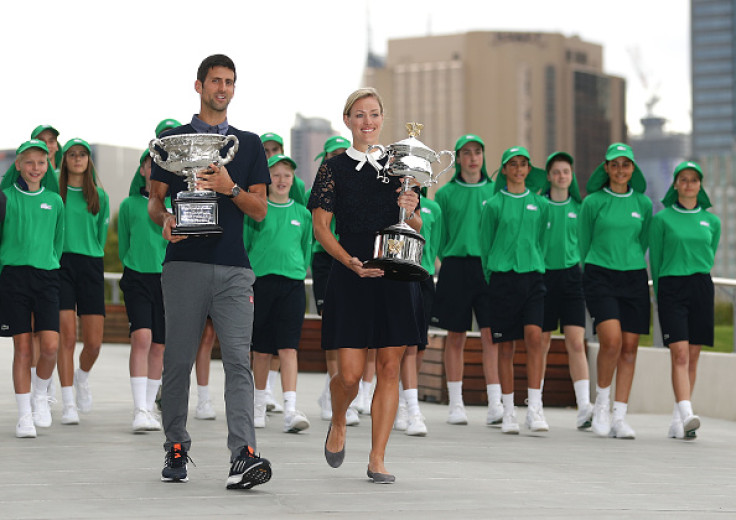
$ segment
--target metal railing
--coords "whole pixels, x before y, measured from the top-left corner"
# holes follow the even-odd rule
[[[732,339],[733,345],[733,352],[736,353],[736,279],[713,277],[713,282],[717,291],[724,293],[729,297],[732,304],[734,331]],[[119,285],[119,281],[122,275],[121,273],[117,273],[105,272],[105,282],[111,286],[111,303],[118,304],[122,303]],[[653,311],[653,343],[655,347],[664,347],[657,311],[656,298],[651,290],[652,313]],[[312,287],[312,279],[308,277],[305,281],[307,292],[307,316],[311,318],[318,318],[316,311],[316,305],[313,294]],[[586,327],[587,332],[592,331],[592,323],[588,323]],[[473,331],[478,330],[475,320],[473,320]],[[648,285],[652,286],[652,281],[650,280]],[[586,337],[593,336],[586,333]],[[591,321],[588,315],[587,320]]]

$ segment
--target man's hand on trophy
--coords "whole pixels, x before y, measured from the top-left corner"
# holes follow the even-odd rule
[[[224,165],[217,166],[214,163],[209,165],[208,169],[197,174],[197,188],[207,190],[211,190],[222,194],[229,195],[232,191],[234,183]]]
[[[179,242],[184,239],[188,238],[188,235],[173,235],[172,231],[176,225],[176,218],[172,213],[167,213],[164,217],[163,225],[162,230],[162,236],[168,241],[175,243]]]

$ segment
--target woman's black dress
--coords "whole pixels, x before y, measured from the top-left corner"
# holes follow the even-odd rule
[[[391,346],[426,344],[426,326],[419,283],[375,278],[362,278],[337,261],[333,260],[325,297],[322,321],[322,348],[326,350],[341,348],[377,348]],[[375,233],[399,221],[398,195],[397,190],[401,183],[399,177],[390,177],[390,182],[384,183],[378,179],[376,170],[368,163],[362,164],[361,170],[355,170],[361,163],[346,152],[330,159],[321,166],[314,183],[308,205],[309,209],[320,208],[332,213],[336,221],[336,231],[341,245],[350,255],[365,261],[372,258]],[[360,155],[353,149],[349,149],[351,155]]]

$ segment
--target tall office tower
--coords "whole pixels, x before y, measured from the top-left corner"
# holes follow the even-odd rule
[[[693,150],[696,157],[712,154],[729,153],[736,151],[736,0],[691,0],[691,47]]]
[[[291,156],[298,165],[296,173],[304,182],[307,189],[311,189],[319,164],[313,160],[323,150],[325,140],[338,132],[333,130],[329,121],[322,118],[308,118],[297,113],[295,123],[291,130]]]
[[[582,187],[603,157],[610,142],[626,141],[625,106],[625,80],[603,73],[602,47],[579,38],[549,33],[503,32],[470,32],[461,34],[390,40],[385,64],[365,67],[364,85],[376,87],[384,99],[387,115],[381,142],[388,144],[406,137],[404,126],[409,121],[420,121],[425,127],[420,139],[434,150],[452,149],[457,138],[467,132],[479,134],[486,143],[487,164],[490,171],[495,171],[505,148],[521,144],[531,151],[533,165],[543,165],[548,154],[557,150],[568,151],[576,157],[575,169]]]

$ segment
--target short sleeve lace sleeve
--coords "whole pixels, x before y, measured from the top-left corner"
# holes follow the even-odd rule
[[[307,207],[311,210],[316,208],[320,208],[331,213],[335,213],[335,182],[332,170],[324,163],[319,169],[314,181]]]

